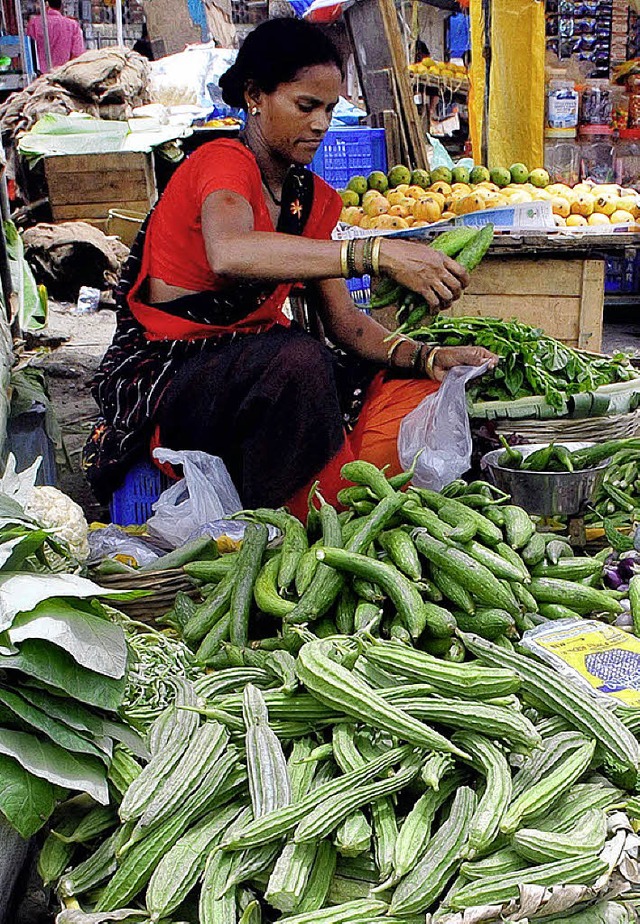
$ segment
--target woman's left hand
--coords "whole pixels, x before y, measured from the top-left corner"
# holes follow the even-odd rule
[[[475,346],[464,346],[460,347],[441,347],[434,358],[433,366],[434,378],[439,382],[443,380],[450,369],[459,365],[478,366],[488,362],[490,369],[494,369],[500,360],[499,356],[484,348]]]

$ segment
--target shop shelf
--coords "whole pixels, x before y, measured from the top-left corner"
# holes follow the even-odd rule
[[[310,166],[312,170],[336,189],[345,188],[350,178],[355,175],[366,175],[375,170],[387,171],[387,162],[385,140],[385,130],[381,128],[355,127],[340,129],[329,129]]]
[[[122,485],[113,493],[110,504],[111,521],[115,524],[123,526],[132,525],[143,525],[153,514],[152,506],[158,499],[160,495],[171,483],[151,462],[141,461],[132,467],[127,473]]]

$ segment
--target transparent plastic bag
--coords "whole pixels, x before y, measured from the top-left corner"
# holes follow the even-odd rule
[[[402,420],[398,437],[398,457],[404,469],[410,468],[417,454],[421,453],[418,459],[412,483],[418,486],[438,491],[468,470],[471,462],[472,443],[465,391],[467,382],[485,373],[488,363],[481,366],[456,366],[449,371],[438,391],[428,396]]]
[[[182,466],[184,477],[162,493],[153,507],[154,513],[147,523],[148,533],[174,548],[199,535],[207,525],[231,515],[241,509],[240,498],[222,459],[199,451],[176,451],[159,448],[154,451],[154,456],[158,461]]]

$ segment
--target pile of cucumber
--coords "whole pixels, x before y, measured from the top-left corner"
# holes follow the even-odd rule
[[[203,584],[201,603],[181,594],[167,618],[205,667],[216,668],[243,665],[246,650],[285,650],[295,655],[302,645],[298,626],[307,626],[318,638],[338,634],[392,638],[448,660],[465,660],[465,647],[455,633],[457,628],[509,646],[509,640],[546,619],[599,615],[614,620],[622,611],[621,594],[602,588],[604,555],[576,558],[569,543],[550,534],[541,534],[526,511],[509,503],[509,496],[487,483],[456,481],[439,493],[406,486],[410,472],[390,479],[368,462],[347,463],[342,475],[353,484],[338,496],[346,510],[341,513],[315,496],[306,528],[285,510],[248,510],[241,515],[251,521],[241,551],[183,565],[186,573]],[[281,542],[268,543],[268,526],[275,526],[282,534]]]
[[[395,283],[389,276],[381,281],[372,295],[370,305],[371,310],[377,310],[393,305],[397,305],[396,317],[397,327],[395,334],[404,333],[418,327],[436,313],[425,301],[421,295]],[[473,227],[461,227],[442,233],[428,244],[431,248],[454,259],[469,272],[473,271],[487,254],[493,241],[494,233],[494,225],[488,224],[480,229]]]
[[[296,659],[285,652],[253,652],[245,666],[223,668],[179,689],[177,701],[156,720],[147,735],[151,758],[144,767],[119,747],[111,771],[112,785],[120,794],[119,811],[98,819],[90,815],[49,835],[39,865],[68,907],[94,913],[91,922],[113,920],[107,914],[140,908],[134,922],[245,924],[280,921],[293,924],[420,924],[428,912],[446,923],[480,905],[494,908],[484,920],[500,920],[504,910],[518,903],[522,884],[547,888],[572,885],[604,889],[620,852],[621,809],[638,818],[639,801],[605,778],[612,766],[633,790],[640,754],[628,709],[618,715],[544,665],[474,635],[461,635],[470,659],[464,665],[447,662],[394,641],[338,636],[323,640],[302,629],[303,644]],[[561,919],[584,924],[592,913],[579,904]],[[601,854],[613,837],[619,845],[611,866]],[[598,890],[573,896],[578,903],[596,899]],[[607,821],[615,810],[617,822],[611,831]]]

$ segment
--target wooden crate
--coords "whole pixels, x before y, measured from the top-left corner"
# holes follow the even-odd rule
[[[469,316],[488,316],[508,320],[515,319],[530,325],[542,328],[547,334],[572,346],[599,352],[601,348],[604,295],[605,264],[602,259],[567,258],[563,259],[497,256],[485,260],[473,273],[470,285],[463,295],[446,314],[456,317]]]
[[[53,156],[45,158],[45,170],[54,221],[84,220],[104,230],[110,209],[126,209],[146,214],[157,200],[157,192],[152,154],[122,152],[120,153]]]

